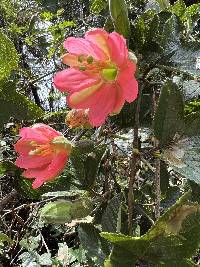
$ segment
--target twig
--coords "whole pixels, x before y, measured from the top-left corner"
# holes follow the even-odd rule
[[[51,254],[51,253],[48,247],[42,234],[39,228],[38,232],[39,231],[41,238],[43,244],[46,249],[47,252],[50,256]]]
[[[159,158],[155,160],[155,188],[156,192],[155,209],[155,217],[157,220],[160,216],[160,201],[161,197],[160,182],[160,160]]]
[[[156,67],[172,72],[174,72],[186,75],[188,78],[196,80],[197,78],[196,76],[189,73],[187,71],[181,70],[180,69],[169,66],[164,65],[160,64],[157,64]]]
[[[160,216],[160,201],[161,197],[160,182],[160,160],[161,159],[157,158],[155,160],[155,191],[156,195],[155,204],[155,217],[157,220]],[[156,110],[157,105],[156,96],[155,90],[153,90],[152,103],[153,108],[152,113],[152,117],[154,118]],[[155,148],[159,147],[159,142],[155,137],[153,147]]]
[[[128,195],[128,230],[130,235],[132,235],[133,221],[133,210],[134,204],[133,185],[134,185],[137,171],[138,164],[138,160],[139,156],[135,151],[139,149],[139,121],[140,107],[142,95],[142,91],[144,86],[144,83],[140,90],[139,95],[137,102],[135,117],[134,133],[133,144],[133,150],[130,165],[130,172],[128,188],[129,188]]]
[[[155,172],[155,168],[144,158],[141,156],[140,157],[141,161],[153,172]]]
[[[84,134],[88,131],[84,129],[85,130],[83,130],[76,136],[71,140],[74,141],[79,141],[80,140],[83,135],[84,137]]]

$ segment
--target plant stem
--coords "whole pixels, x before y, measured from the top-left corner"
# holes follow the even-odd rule
[[[155,160],[155,192],[156,196],[155,203],[155,217],[157,220],[160,216],[160,201],[161,197],[160,182],[160,160],[161,159],[157,158]],[[157,103],[156,98],[156,94],[154,89],[153,88],[152,103],[152,108],[153,106],[152,113],[152,117],[154,118],[156,110]],[[159,146],[159,142],[155,137],[154,142],[154,148],[158,148]]]
[[[156,192],[155,209],[155,217],[157,220],[160,216],[160,201],[161,197],[160,182],[160,159],[156,159],[155,164],[155,188],[156,186],[155,190]]]
[[[128,196],[128,229],[129,235],[132,235],[133,223],[133,213],[134,201],[133,186],[135,182],[138,165],[138,162],[139,156],[136,152],[139,148],[139,118],[141,101],[143,85],[140,90],[139,95],[137,102],[135,117],[134,124],[134,129],[133,146],[132,144],[133,150],[130,165],[130,171],[128,189],[129,187]]]

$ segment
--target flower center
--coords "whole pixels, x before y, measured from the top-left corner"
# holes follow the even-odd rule
[[[115,68],[106,68],[102,70],[101,73],[103,78],[107,81],[114,81],[116,79],[117,73],[117,69]]]
[[[51,142],[51,143],[54,147],[55,151],[59,151],[58,152],[62,150],[65,150],[67,153],[68,155],[71,151],[72,147],[72,143],[71,143],[63,136],[58,136],[54,138]]]
[[[54,153],[58,153],[61,151],[66,151],[66,152],[68,155],[71,151],[72,147],[72,143],[71,143],[63,136],[57,136],[49,143],[40,145],[38,144],[34,141],[31,142],[32,147],[33,145],[33,151],[32,149],[29,153],[30,156],[45,156]]]
[[[36,144],[32,144],[34,149],[29,152],[29,155],[32,156],[37,156],[35,155],[39,156],[37,155],[41,156],[44,156],[48,154],[49,154],[50,150],[51,152],[49,144],[41,145]]]

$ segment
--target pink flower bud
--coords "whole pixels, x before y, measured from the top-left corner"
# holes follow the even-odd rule
[[[89,110],[87,109],[71,109],[73,110],[69,111],[66,117],[65,121],[67,125],[71,128],[84,127],[89,127],[91,126],[89,122],[88,114]]]

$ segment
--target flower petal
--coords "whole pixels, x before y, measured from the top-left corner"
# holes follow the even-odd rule
[[[34,129],[31,127],[24,127],[22,128],[21,128],[19,133],[20,137],[22,137],[24,140],[29,141],[35,141],[39,144],[41,144],[45,143],[49,141],[49,138],[40,134],[42,133],[40,132],[36,129]]]
[[[55,156],[50,164],[46,165],[43,166],[45,167],[38,168],[34,168],[24,171],[23,176],[27,178],[36,178],[36,180],[40,180],[44,182],[51,180],[57,177],[62,171],[63,170],[68,159],[68,155],[65,153],[59,153],[59,154]],[[37,183],[36,181],[36,185],[37,187]],[[35,186],[34,188],[36,188]]]
[[[45,181],[42,179],[36,178],[38,179],[34,179],[36,180],[32,183],[32,188],[35,189],[36,189],[43,185]]]
[[[69,105],[71,108],[82,109],[90,108],[92,106],[96,103],[97,99],[98,91],[102,89],[100,88],[102,84],[102,83],[101,82],[97,84],[79,91],[71,94],[68,98],[67,101]]]
[[[101,125],[105,122],[106,117],[110,114],[117,111],[122,107],[124,103],[124,99],[120,89],[116,87],[115,83],[106,83],[108,84],[104,84],[96,95],[96,97],[93,101],[93,105],[90,107],[88,115],[89,117],[89,121],[92,125],[97,127]]]
[[[30,156],[23,156],[21,155],[16,159],[15,164],[15,165],[21,168],[26,168],[24,169],[33,168],[39,168],[43,166],[44,165],[48,164],[52,161],[53,155],[40,156],[36,155]]]
[[[104,30],[99,28],[98,28],[88,31],[85,35],[85,39],[89,40],[90,41],[96,45],[101,48],[108,57],[108,58],[110,57],[109,52],[109,48],[107,42],[109,34]]]
[[[54,77],[54,78],[53,82],[56,88],[60,90],[62,92],[68,92],[70,93],[78,91],[84,88],[86,88],[94,85],[98,83],[99,81],[99,79],[95,77],[91,77],[87,75],[84,71],[79,71],[75,69],[71,68],[58,72]]]
[[[107,58],[107,57],[103,50],[96,45],[90,41],[83,38],[68,37],[64,42],[64,48],[67,49],[68,52],[77,55],[90,55],[94,57],[95,59],[104,60]]]
[[[16,144],[14,144],[14,147],[15,151],[22,155],[28,155],[28,154],[33,148],[31,144],[30,145],[30,141],[27,141],[23,139],[19,139],[21,140],[18,140]]]
[[[130,103],[136,99],[138,94],[138,83],[134,76],[135,71],[136,67],[134,63],[129,61],[127,66],[119,75],[117,81],[121,88],[122,88],[125,100]]]
[[[109,34],[108,39],[108,44],[110,51],[111,60],[116,63],[119,67],[123,66],[124,63],[126,63],[128,56],[128,50],[127,48],[125,39],[119,34],[115,32],[113,32]]]
[[[115,100],[115,104],[113,108],[112,113],[119,113],[123,106],[125,102],[124,96],[122,88],[121,89],[117,82],[116,81],[116,83],[115,87],[116,85]]]
[[[62,58],[62,62],[67,65],[72,67],[79,66],[80,64],[80,62],[78,60],[79,56],[78,55],[74,55],[69,53],[67,53],[63,55]]]
[[[49,142],[49,140],[51,140],[55,137],[60,135],[62,135],[49,126],[44,124],[38,124],[40,123],[36,124],[31,127],[25,127],[21,128],[19,133],[20,137],[26,141],[35,141],[39,144],[41,144]],[[22,145],[21,143],[20,145]]]
[[[36,123],[38,124],[34,124],[32,127],[32,129],[36,129],[41,135],[46,136],[46,139],[47,137],[50,141],[51,140],[55,137],[62,135],[62,134],[57,131],[48,125],[40,123]]]

